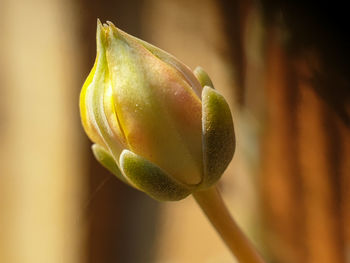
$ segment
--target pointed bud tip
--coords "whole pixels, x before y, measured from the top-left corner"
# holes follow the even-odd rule
[[[111,21],[106,21],[107,24],[112,27],[116,27],[115,26]]]
[[[104,23],[103,24],[99,18],[97,18],[97,29],[102,31],[102,30],[106,33],[110,31],[114,32],[114,33],[118,32],[118,30],[116,26],[110,21],[107,21]]]
[[[104,31],[108,40],[109,39],[110,42],[112,39],[116,39],[119,35],[120,37],[118,29],[111,21],[105,21],[107,22],[103,24],[104,27]]]
[[[106,21],[106,22],[109,26],[109,28],[111,32],[112,33],[116,36],[119,34],[118,29],[111,21]]]
[[[101,22],[99,18],[97,20],[97,31],[102,29],[102,27],[103,27]]]
[[[97,52],[103,52],[102,50],[105,44],[106,35],[106,31],[103,24],[101,23],[100,19],[97,19],[97,27],[96,34],[97,48]]]

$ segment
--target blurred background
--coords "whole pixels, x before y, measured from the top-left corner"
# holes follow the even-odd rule
[[[235,157],[219,183],[219,187],[232,214],[269,262],[304,262],[333,263],[350,262],[350,105],[350,78],[348,30],[346,26],[347,9],[340,3],[317,3],[270,0],[201,0],[116,0],[88,1],[78,0],[0,0],[0,262],[9,263],[71,263],[114,263],[118,262],[193,263],[233,262],[232,257],[191,197],[179,202],[159,203],[125,185],[96,163],[90,150],[90,144],[80,124],[78,101],[80,89],[95,60],[95,34],[97,18],[114,22],[118,27],[173,54],[192,68],[201,65],[210,75],[216,87],[229,101],[235,123],[237,146]]]

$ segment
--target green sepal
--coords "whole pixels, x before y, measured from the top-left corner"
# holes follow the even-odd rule
[[[113,174],[119,179],[123,181],[125,183],[129,185],[130,185],[122,174],[120,170],[113,157],[101,146],[97,144],[93,144],[91,148],[95,157],[98,162]]]
[[[184,198],[190,194],[190,191],[179,183],[174,180],[164,172],[161,168],[142,157],[128,150],[124,150],[120,157],[120,166],[124,174],[130,181],[135,187],[139,189],[155,199],[161,201],[175,201],[180,200]]]
[[[211,87],[205,86],[202,92],[202,126],[203,132],[202,136],[203,150],[204,176],[201,187],[208,187],[214,184],[221,176],[232,159],[235,149],[235,138],[233,122],[229,106],[224,97]]]
[[[198,67],[197,66],[193,72],[196,77],[200,83],[202,87],[208,86],[212,88],[214,88],[214,86],[209,76],[204,70],[204,69],[199,66]]]

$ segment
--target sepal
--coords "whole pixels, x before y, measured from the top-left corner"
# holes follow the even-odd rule
[[[198,66],[197,66],[193,72],[196,77],[201,85],[203,87],[208,86],[214,89],[214,86],[208,74],[207,73],[202,67]]]
[[[124,174],[127,178],[135,187],[149,195],[155,199],[162,201],[173,201],[180,200],[184,198],[190,194],[190,191],[180,183],[174,180],[164,172],[161,168],[142,157],[128,150],[124,150],[120,157],[120,166]]]
[[[235,149],[235,139],[233,122],[230,110],[228,104],[222,95],[212,88],[208,86],[204,86],[202,93],[202,133],[203,153],[204,175],[203,181],[201,187],[205,188],[214,184],[221,176],[232,159]]]
[[[93,144],[91,148],[92,148],[93,153],[97,161],[108,170],[118,178],[124,182],[130,185],[122,174],[113,157],[101,146],[97,144]]]

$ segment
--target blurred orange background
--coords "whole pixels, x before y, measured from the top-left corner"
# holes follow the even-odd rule
[[[237,145],[235,157],[219,183],[219,187],[230,210],[240,225],[269,262],[350,262],[350,197],[349,74],[345,63],[349,57],[347,48],[343,46],[342,21],[331,23],[323,18],[323,9],[313,10],[310,20],[302,20],[309,15],[309,6],[298,5],[274,4],[270,1],[158,0],[103,1],[63,0],[0,0],[0,159],[0,262],[13,263],[71,263],[147,262],[164,263],[200,263],[233,262],[233,258],[191,197],[179,202],[160,203],[118,181],[95,161],[90,150],[90,144],[80,124],[78,101],[80,89],[94,62],[96,19],[112,21],[118,27],[171,53],[193,69],[199,64],[209,73],[216,87],[229,101],[235,124]],[[311,32],[309,37],[303,30]]]

